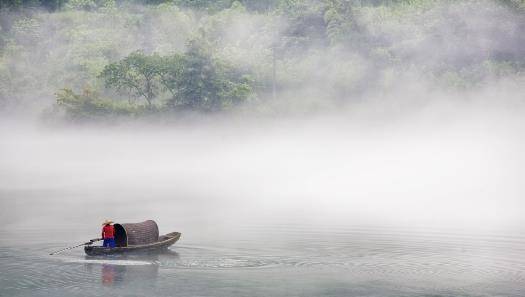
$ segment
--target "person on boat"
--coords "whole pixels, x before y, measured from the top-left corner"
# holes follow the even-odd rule
[[[102,232],[103,245],[104,247],[113,248],[115,247],[115,240],[114,238],[115,230],[113,225],[110,225],[114,222],[110,220],[105,220],[102,225],[103,225]]]

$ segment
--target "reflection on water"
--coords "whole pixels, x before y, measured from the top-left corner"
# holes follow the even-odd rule
[[[125,285],[126,283],[141,282],[145,282],[152,281],[156,279],[158,275],[159,266],[158,264],[144,265],[135,265],[129,266],[123,265],[105,264],[101,264],[101,276],[102,284],[107,286],[116,285]],[[89,265],[95,265],[93,264],[86,264]]]
[[[120,282],[122,282],[124,275],[126,271],[126,266],[122,266],[107,264],[102,264],[102,284],[105,285],[113,285],[115,281]]]
[[[118,255],[109,257],[99,256],[85,256],[84,259],[86,270],[91,274],[95,274],[100,269],[101,283],[105,286],[111,286],[118,285],[125,286],[130,284],[139,283],[152,282],[157,279],[161,262],[172,261],[179,259],[179,255],[176,251],[167,250],[159,253],[143,253],[128,255]]]

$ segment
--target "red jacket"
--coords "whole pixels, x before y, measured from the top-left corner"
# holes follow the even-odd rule
[[[102,238],[105,239],[110,239],[114,238],[114,226],[110,225],[105,225],[102,230]]]

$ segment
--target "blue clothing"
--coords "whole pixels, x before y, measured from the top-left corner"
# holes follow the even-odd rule
[[[103,243],[103,247],[115,248],[114,247],[116,246],[114,238],[110,238],[108,239],[104,239]]]

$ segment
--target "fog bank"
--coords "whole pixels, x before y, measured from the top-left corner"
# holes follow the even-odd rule
[[[39,228],[65,223],[92,227],[104,218],[130,222],[154,218],[187,231],[195,226],[209,230],[254,224],[300,224],[348,226],[366,224],[521,230],[524,222],[524,110],[525,20],[522,10],[494,1],[392,1],[381,5],[344,3],[337,7],[324,2],[304,0],[270,11],[250,10],[238,3],[214,13],[167,4],[144,6],[130,4],[90,10],[67,9],[51,12],[35,10],[3,14],[0,65],[0,174],[0,225],[4,228]],[[109,111],[105,118],[95,116],[83,122],[49,116],[57,106],[54,94],[61,88],[98,91],[112,104],[127,103],[127,97],[105,87],[99,75],[106,65],[120,60],[135,50],[162,55],[185,52],[189,40],[202,39],[213,57],[249,72],[254,82],[248,100],[220,113],[170,112],[120,118]],[[159,95],[152,104],[163,112],[167,98]],[[129,106],[136,107],[145,103],[129,97]]]
[[[155,218],[185,225],[197,225],[212,229],[230,225],[292,223],[329,225],[382,224],[468,228],[509,228],[521,230],[525,206],[522,198],[525,190],[521,181],[524,165],[525,134],[521,110],[474,108],[468,111],[446,106],[437,106],[409,115],[382,120],[376,111],[367,119],[346,114],[288,119],[220,119],[176,125],[141,125],[135,124],[102,128],[85,126],[58,128],[32,128],[5,124],[0,131],[0,178],[1,224],[28,228],[67,221],[72,225],[107,217],[127,221]]]

